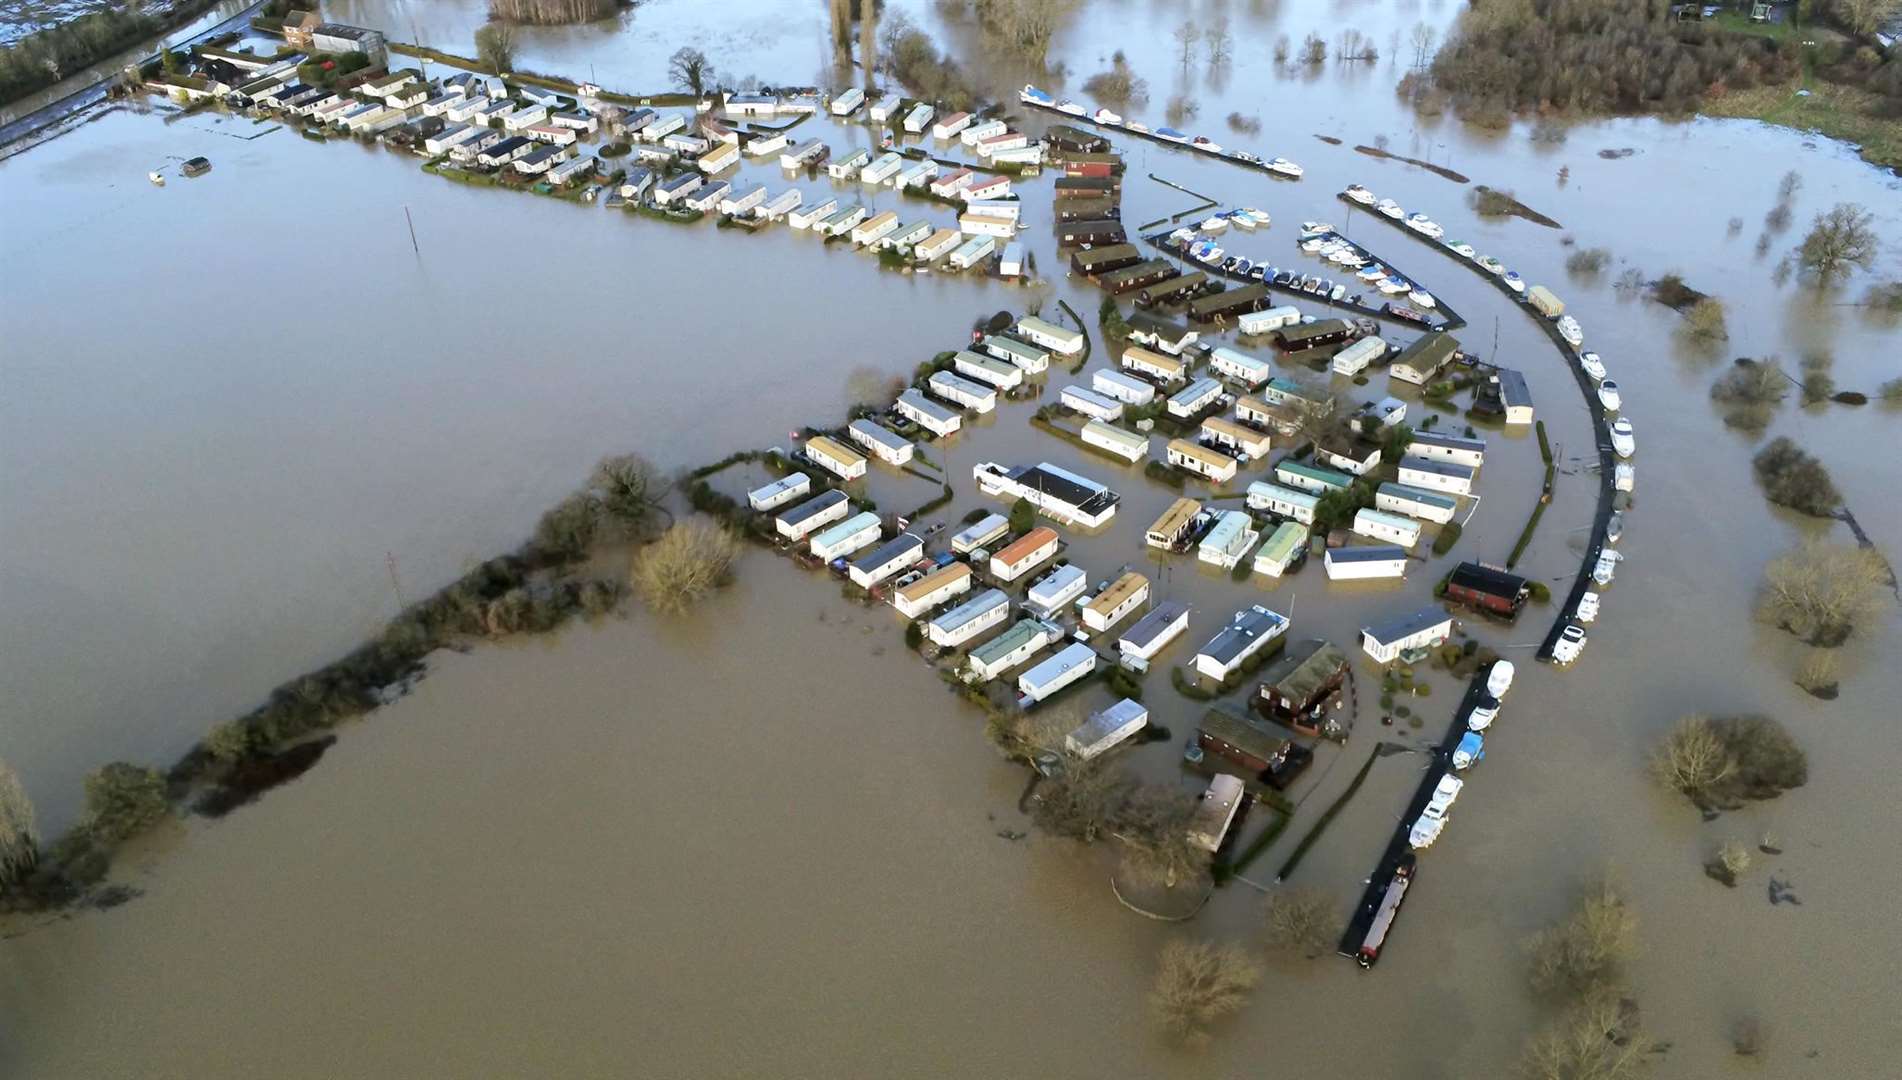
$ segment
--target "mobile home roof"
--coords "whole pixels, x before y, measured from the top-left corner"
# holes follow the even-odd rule
[[[928,574],[916,581],[897,590],[897,595],[909,602],[916,602],[929,596],[941,589],[971,575],[972,571],[968,564],[960,562],[954,562]]]
[[[779,515],[778,520],[789,526],[796,526],[846,501],[847,497],[844,493],[835,489],[816,496]]]
[[[1176,601],[1163,601],[1146,613],[1120,637],[1119,642],[1128,644],[1138,650],[1142,650],[1167,630],[1170,625],[1188,613],[1189,609],[1186,605]]]
[[[1378,493],[1420,504],[1451,510],[1457,507],[1456,500],[1436,492],[1392,482],[1382,482],[1378,488]]]
[[[1142,574],[1132,571],[1128,571],[1118,578],[1106,589],[1087,605],[1088,610],[1104,615],[1108,615],[1139,591],[1147,587],[1149,581]]]
[[[1044,526],[1038,526],[1001,550],[995,553],[993,557],[1006,565],[1010,565],[1023,561],[1047,545],[1059,540],[1059,535],[1051,528]]]
[[[1257,558],[1278,562],[1291,558],[1308,536],[1307,530],[1294,522],[1283,522],[1274,532],[1258,551]]]
[[[1148,532],[1166,536],[1172,536],[1187,526],[1189,522],[1201,509],[1200,503],[1193,499],[1182,497],[1176,499],[1152,525]]]

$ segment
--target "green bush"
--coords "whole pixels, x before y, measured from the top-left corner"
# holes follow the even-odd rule
[[[1119,665],[1113,665],[1108,668],[1105,681],[1110,690],[1120,696],[1138,701],[1142,701],[1143,689],[1141,682],[1130,672]]]
[[[1535,428],[1540,447],[1541,454],[1545,463],[1549,465],[1553,463],[1553,456],[1543,419],[1535,422]]]
[[[164,779],[156,770],[123,762],[114,762],[97,769],[87,776],[84,784],[88,827],[97,839],[108,846],[133,836],[161,820],[170,812]]]
[[[921,648],[925,639],[923,629],[919,623],[914,622],[907,625],[904,634],[904,639],[907,646],[915,651]]]
[[[1533,581],[1528,584],[1530,598],[1535,602],[1543,604],[1549,602],[1551,597],[1550,587],[1545,583],[1540,581]],[[1477,643],[1470,642],[1467,644],[1472,645]]]
[[[1437,555],[1444,555],[1457,543],[1463,533],[1463,527],[1457,522],[1449,522],[1442,526],[1432,545],[1432,552]]]
[[[1036,525],[1036,509],[1027,499],[1019,498],[1011,507],[1008,514],[1009,526],[1013,533],[1021,534],[1030,531]]]

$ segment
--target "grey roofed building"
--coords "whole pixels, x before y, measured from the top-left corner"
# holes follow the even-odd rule
[[[1139,651],[1144,650],[1173,623],[1189,611],[1188,606],[1176,601],[1162,601],[1146,613],[1121,636],[1119,642]]]
[[[1415,430],[1410,441],[1414,445],[1425,445],[1445,449],[1483,453],[1487,445],[1484,439],[1462,437],[1438,432]]]
[[[804,502],[780,515],[778,521],[790,527],[796,526],[848,500],[844,492],[835,489],[827,491]]]
[[[1378,562],[1407,559],[1407,555],[1405,550],[1397,546],[1387,545],[1370,545],[1327,549],[1327,558],[1337,563]]]
[[[1200,652],[1225,666],[1246,652],[1255,640],[1286,626],[1286,619],[1276,613],[1263,609],[1251,608],[1220,631]]]
[[[1362,632],[1381,644],[1386,644],[1401,640],[1441,623],[1449,621],[1451,617],[1441,608],[1429,607],[1405,616],[1392,619],[1371,627],[1364,628]]]
[[[918,537],[909,533],[902,533],[875,548],[869,553],[853,563],[851,568],[867,573],[873,572],[894,560],[905,557],[914,557],[923,551],[924,543]]]

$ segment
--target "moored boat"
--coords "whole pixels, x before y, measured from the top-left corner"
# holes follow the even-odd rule
[[[1304,169],[1286,158],[1275,157],[1267,163],[1267,168],[1271,171],[1280,175],[1292,178],[1301,178],[1304,174]]]
[[[1563,315],[1557,321],[1556,328],[1559,334],[1567,343],[1576,348],[1582,343],[1582,327],[1571,315]]]
[[[1491,256],[1480,256],[1474,260],[1481,268],[1494,275],[1503,275],[1506,271],[1505,266],[1497,259]]]
[[[1409,855],[1402,858],[1381,897],[1370,925],[1356,954],[1356,961],[1362,968],[1371,968],[1377,960],[1411,883],[1417,862]]]
[[[1579,354],[1579,363],[1582,370],[1595,381],[1602,381],[1606,376],[1606,370],[1599,355],[1595,352],[1588,351]]]
[[[1373,193],[1361,185],[1355,184],[1348,186],[1343,193],[1350,200],[1363,205],[1372,206],[1377,200]]]
[[[1629,419],[1621,416],[1610,427],[1611,442],[1614,450],[1620,458],[1631,458],[1635,453],[1635,432]]]

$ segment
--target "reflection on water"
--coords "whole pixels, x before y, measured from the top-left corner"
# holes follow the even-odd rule
[[[1624,565],[1576,671],[1530,670],[1375,976],[1335,963],[1280,970],[1206,1062],[1167,1057],[1137,1018],[1158,929],[1115,908],[1095,861],[1039,839],[1006,842],[1022,777],[984,747],[977,720],[904,651],[889,612],[844,607],[830,584],[758,555],[715,608],[683,628],[634,616],[541,643],[444,658],[418,694],[348,733],[311,775],[224,821],[155,840],[130,877],[149,892],[135,903],[6,942],[12,1056],[32,1075],[223,1073],[603,1072],[636,1054],[654,1075],[1238,1072],[1274,1052],[1312,1072],[1456,1077],[1493,1073],[1540,1016],[1520,995],[1518,940],[1564,906],[1571,886],[1609,861],[1632,892],[1645,944],[1632,979],[1676,1075],[1716,1074],[1736,1014],[1768,1017],[1778,1076],[1878,1075],[1894,1053],[1894,938],[1879,919],[1902,874],[1855,843],[1890,824],[1894,624],[1852,648],[1844,698],[1821,707],[1789,685],[1796,649],[1748,619],[1761,564],[1811,526],[1778,519],[1752,489],[1746,451],[1705,400],[1722,359],[1832,348],[1845,388],[1892,378],[1893,331],[1772,281],[1788,232],[1759,260],[1752,245],[1783,169],[1803,172],[1793,228],[1838,200],[1864,203],[1900,236],[1895,184],[1838,148],[1744,123],[1617,121],[1574,128],[1561,145],[1410,119],[1389,95],[1398,49],[1369,71],[1278,72],[1271,45],[1337,19],[1332,5],[1230,5],[1237,55],[1218,80],[1169,56],[1179,5],[1130,2],[1070,25],[1053,50],[1077,85],[1121,47],[1152,86],[1151,121],[1179,88],[1200,96],[1199,129],[1226,143],[1229,111],[1262,116],[1258,148],[1305,164],[1303,184],[1274,183],[1146,143],[1132,144],[1124,216],[1137,223],[1181,208],[1147,173],[1272,213],[1278,224],[1246,242],[1288,263],[1293,222],[1326,217],[1408,269],[1469,318],[1467,345],[1523,369],[1562,462],[1558,496],[1519,567],[1563,592],[1591,509],[1589,418],[1544,338],[1479,278],[1332,198],[1349,181],[1393,197],[1563,294],[1622,385],[1643,446]],[[74,816],[79,775],[104,759],[167,760],[207,726],[363,636],[394,610],[386,556],[415,596],[518,537],[600,454],[632,447],[676,467],[839,415],[846,372],[863,364],[896,373],[961,340],[975,314],[1026,302],[1019,289],[896,275],[782,229],[747,237],[445,184],[394,153],[258,133],[249,121],[119,115],[0,165],[7,242],[0,590],[0,743],[54,827]],[[801,82],[826,61],[822,11],[767,3],[742,33],[702,6],[656,1],[602,27],[526,32],[523,65],[651,88],[673,47],[699,39],[721,69]],[[1811,787],[1706,826],[1641,778],[1646,748],[1677,714],[1691,709],[1775,711],[1811,751]],[[1051,460],[1107,481],[1127,499],[1115,529],[1073,547],[1093,576],[1145,558],[1133,537],[1171,496],[1135,473],[1028,429],[1022,405],[935,451],[960,490],[947,517],[985,503],[967,479],[978,460]],[[1359,625],[1426,591],[1429,566],[1400,595],[1329,590],[1314,567],[1268,592],[1176,565],[1164,588],[1196,607],[1182,653],[1248,599],[1294,614],[1296,633],[1351,643]],[[1877,410],[1790,408],[1773,424],[1822,455],[1878,543],[1902,536],[1889,486],[1896,419]],[[1353,896],[1411,787],[1413,756],[1384,759],[1296,879]],[[1537,449],[1526,437],[1492,434],[1480,509],[1454,556],[1503,558],[1539,491]],[[1392,147],[1511,191],[1617,261],[1596,280],[1567,279],[1559,233],[1473,215],[1461,184],[1351,150],[1384,134]],[[1730,304],[1731,346],[1715,360],[1683,349],[1671,312],[1611,289],[1623,268],[1677,273]],[[1797,883],[1804,906],[1770,908],[1757,879],[1725,892],[1696,869],[1709,847],[1769,830],[1786,851],[1763,868]],[[976,37],[919,4],[908,9],[1005,91],[1023,75],[977,55]],[[416,9],[422,39],[447,49],[481,22],[480,3]],[[334,1012],[257,1010],[294,985],[352,1005],[346,1046]],[[1348,12],[1378,42],[1456,8]],[[1248,933],[1256,898],[1235,886],[1205,916],[1209,933]],[[151,189],[151,164],[203,152],[218,163],[204,179]],[[1050,273],[1048,184],[1026,188],[1034,251]],[[892,508],[925,501],[923,482],[882,472],[871,493]],[[402,33],[411,11],[364,4],[327,12]],[[1180,735],[1194,713],[1152,677],[1153,699]],[[1149,776],[1178,775],[1167,742],[1132,756]],[[1478,633],[1507,649],[1538,636],[1531,624]],[[1092,291],[1059,281],[1053,295],[1093,312]],[[1337,793],[1351,766],[1316,781],[1317,806]],[[501,1026],[585,1037],[495,1040]],[[1341,757],[1356,765],[1376,734],[1363,730]],[[876,204],[938,214],[883,191]],[[400,218],[415,214],[420,260]]]

